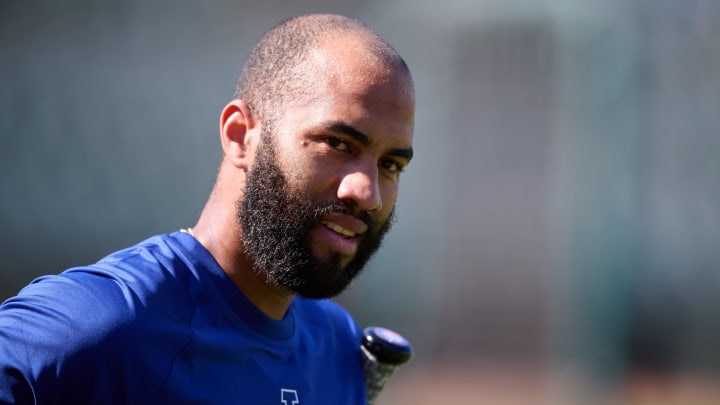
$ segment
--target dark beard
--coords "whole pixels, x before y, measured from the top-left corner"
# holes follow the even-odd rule
[[[272,143],[269,137],[263,136],[258,149],[255,162],[248,174],[244,200],[238,202],[238,221],[242,228],[242,236],[245,252],[253,264],[255,272],[271,284],[311,298],[323,298],[332,297],[342,292],[357,275],[380,245],[384,236],[390,228],[394,219],[394,210],[384,223],[378,224],[365,212],[356,216],[368,225],[367,231],[359,236],[361,240],[354,258],[343,268],[338,254],[326,260],[321,260],[313,256],[309,239],[309,232],[320,223],[320,217],[332,212],[353,214],[353,210],[346,204],[340,201],[316,203],[308,192],[290,190],[286,179],[277,163]]]

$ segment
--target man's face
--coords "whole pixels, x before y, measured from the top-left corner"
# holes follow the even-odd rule
[[[239,211],[246,253],[261,274],[265,274],[270,282],[310,297],[327,297],[341,292],[364,265],[379,245],[390,224],[398,192],[400,172],[409,162],[412,155],[414,100],[408,78],[402,74],[378,67],[362,54],[348,54],[347,49],[354,47],[352,41],[337,41],[310,53],[308,74],[315,78],[310,94],[286,104],[273,126],[272,134],[265,134],[256,153],[254,162],[248,174],[245,195]]]
[[[340,293],[353,280],[380,245],[384,235],[389,229],[392,222],[392,215],[380,224],[366,213],[359,214],[358,218],[368,230],[358,237],[357,251],[352,259],[346,264],[338,253],[325,258],[314,255],[310,240],[311,231],[322,223],[322,218],[328,215],[353,215],[353,209],[341,201],[320,201],[306,190],[290,188],[276,160],[272,143],[266,136],[258,150],[255,163],[248,175],[244,201],[240,202],[238,219],[242,226],[245,251],[253,261],[256,271],[270,283],[308,297],[315,298],[331,297]]]

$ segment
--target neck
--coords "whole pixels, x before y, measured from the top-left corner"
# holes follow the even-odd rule
[[[283,319],[294,297],[293,293],[288,292],[268,283],[252,269],[252,265],[244,253],[241,229],[235,217],[236,208],[235,203],[236,199],[221,197],[229,195],[216,184],[216,188],[212,193],[197,223],[192,229],[192,234],[211,254],[242,294],[261,311],[272,319],[279,320]]]

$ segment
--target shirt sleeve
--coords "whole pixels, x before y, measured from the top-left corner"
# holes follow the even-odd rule
[[[85,283],[64,275],[41,277],[23,289],[18,295],[7,300],[0,307],[0,403],[47,403],[63,398],[71,398],[82,391],[81,384],[87,387],[94,374],[93,365],[82,360],[95,357],[88,355],[103,336],[126,318],[128,311],[115,303],[126,301],[121,288],[107,288],[114,282],[97,277],[95,282]]]

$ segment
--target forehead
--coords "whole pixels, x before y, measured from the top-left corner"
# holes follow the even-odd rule
[[[402,65],[400,59],[389,56],[392,50],[369,34],[360,32],[341,34],[327,37],[316,46],[308,51],[307,62],[310,77],[314,75],[314,80],[320,84],[324,82],[335,90],[361,90],[366,87],[376,86],[380,88],[386,89],[392,86],[400,95],[406,97],[414,106],[414,90],[412,80],[406,67]]]
[[[303,96],[289,102],[280,121],[292,121],[293,130],[320,124],[324,122],[344,122],[367,134],[374,142],[391,143],[396,147],[410,147],[412,142],[415,103],[412,82],[407,72],[390,66],[369,49],[365,39],[350,36],[346,38],[333,38],[326,41],[320,46],[310,50],[307,59],[307,66],[304,73],[308,84]]]

